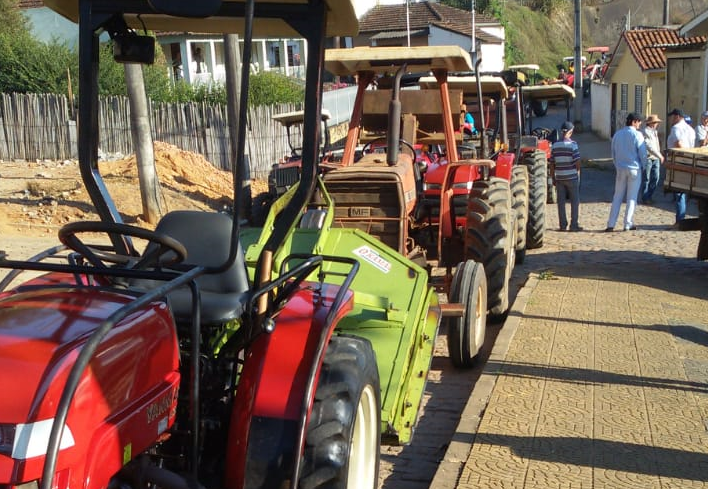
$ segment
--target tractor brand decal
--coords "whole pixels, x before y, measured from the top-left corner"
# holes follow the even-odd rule
[[[386,260],[374,250],[367,246],[362,246],[352,251],[355,255],[363,259],[385,273],[390,272],[391,268],[391,263]]]
[[[156,420],[170,410],[172,406],[174,401],[174,397],[171,391],[170,393],[164,395],[152,403],[148,405],[146,410],[147,416],[147,420],[148,424],[152,424]]]
[[[368,207],[351,207],[349,210],[349,217],[370,217],[371,215],[371,209]]]

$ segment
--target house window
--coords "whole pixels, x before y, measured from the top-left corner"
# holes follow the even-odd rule
[[[621,84],[620,87],[620,110],[625,112],[628,111],[628,84]]]
[[[640,114],[644,113],[643,105],[643,101],[644,87],[640,85],[635,85],[634,90],[634,111]]]

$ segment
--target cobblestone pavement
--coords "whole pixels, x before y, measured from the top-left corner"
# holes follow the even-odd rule
[[[609,161],[597,161],[585,166],[582,180],[580,222],[584,232],[558,232],[556,205],[548,207],[547,222],[549,229],[542,249],[529,251],[524,264],[515,268],[513,284],[519,295],[475,387],[431,486],[438,488],[665,488],[708,487],[708,288],[708,263],[695,261],[699,233],[668,230],[674,219],[672,196],[657,191],[654,206],[638,206],[636,216],[637,231],[604,233],[615,176]],[[694,203],[688,213],[697,213]]]

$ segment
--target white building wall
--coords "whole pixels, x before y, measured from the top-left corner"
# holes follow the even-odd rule
[[[591,125],[593,133],[603,139],[611,139],[611,85],[601,83],[597,81],[593,81],[591,87]]]
[[[484,43],[476,46],[479,55],[482,59],[480,70],[484,72],[496,72],[504,70],[504,51],[503,44],[486,44]],[[461,47],[468,53],[471,48],[471,39],[469,37],[430,25],[429,45],[433,46],[456,45]]]

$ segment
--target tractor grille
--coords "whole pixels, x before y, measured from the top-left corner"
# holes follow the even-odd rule
[[[277,168],[273,168],[271,175],[271,185],[272,185],[278,188],[283,188],[287,189],[298,182],[300,178],[300,168],[297,166],[290,166],[292,167]]]
[[[335,204],[335,225],[343,227],[360,229],[377,238],[390,247],[399,251],[403,249],[403,230],[402,226],[406,225],[406,217],[402,210],[401,199],[398,182],[394,180],[386,180],[378,181],[353,179],[345,180],[326,181],[326,187]]]

